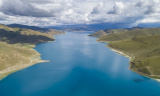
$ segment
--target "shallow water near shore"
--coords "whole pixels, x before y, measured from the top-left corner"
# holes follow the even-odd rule
[[[129,65],[129,59],[114,52],[110,49],[106,47],[106,43],[96,42],[97,38],[88,36],[87,35],[93,32],[67,32],[66,34],[62,35],[55,36],[56,40],[55,42],[50,42],[37,45],[35,49],[40,53],[43,60],[51,60],[48,62],[37,64],[14,73],[10,75],[1,81],[0,82],[0,96],[160,96],[160,83],[152,79],[144,77],[128,69]]]

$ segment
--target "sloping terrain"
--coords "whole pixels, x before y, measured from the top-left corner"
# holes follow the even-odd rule
[[[116,33],[108,35],[109,36],[100,37],[98,41],[107,42],[108,42],[108,44],[107,46],[114,50],[115,50],[120,53],[124,55],[124,54],[130,57],[130,69],[131,69],[136,72],[145,76],[151,77],[152,78],[156,78],[160,79],[160,43],[160,29],[158,28],[149,28],[147,29],[142,29],[138,31],[131,31],[119,33]]]
[[[21,45],[17,44],[17,45],[8,44],[4,42],[0,42],[0,79],[3,78],[9,74],[21,69],[22,69],[37,63],[43,62],[45,61],[40,60],[40,54],[36,52],[36,51],[32,49],[35,46],[33,45]]]
[[[55,41],[54,40],[53,36],[48,35],[50,34],[43,33],[29,29],[19,28],[12,28],[4,25],[0,25],[0,79],[3,78],[8,75],[18,70],[20,70],[27,67],[37,63],[43,62],[45,62],[40,59],[40,54],[33,49],[31,49],[35,47],[34,43],[35,44],[51,41]]]
[[[146,28],[144,29],[137,30],[124,32],[118,33],[110,34],[106,36],[100,37],[99,40],[101,41],[105,40],[103,41],[117,41],[121,40],[130,39],[136,36],[150,36],[160,34],[160,28],[147,28],[149,29]]]
[[[141,27],[132,27],[134,28],[124,29],[111,29],[101,30],[91,34],[88,36],[99,36],[97,37],[105,36],[109,35],[113,33],[118,33],[130,31],[137,31],[141,29],[145,29]]]
[[[88,35],[89,36],[93,36],[98,37],[105,36],[109,35],[104,31],[102,30],[99,31]]]
[[[6,26],[9,26],[7,27],[16,28],[21,28],[35,30],[33,31],[38,31],[42,33],[48,33],[52,35],[58,35],[66,33],[65,32],[60,30],[50,29],[44,28],[33,26],[24,25],[18,24],[11,24]]]
[[[32,30],[28,29],[18,28],[12,28],[4,25],[0,25],[0,41],[6,42],[11,44],[18,43],[27,43],[34,44],[41,43],[49,41],[53,41],[54,40],[53,36],[51,36],[47,34]]]

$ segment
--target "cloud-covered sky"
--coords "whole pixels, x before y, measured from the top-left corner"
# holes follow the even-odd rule
[[[0,23],[7,24],[16,23],[21,24],[32,25],[43,26],[62,25],[67,24],[65,25],[80,24],[86,24],[107,23],[130,23],[132,27],[137,25],[141,23],[159,23],[160,21],[160,0],[0,0]]]

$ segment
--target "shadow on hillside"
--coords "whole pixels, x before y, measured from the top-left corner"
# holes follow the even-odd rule
[[[21,43],[29,43],[34,44],[41,43],[49,41],[52,41],[55,40],[46,36],[40,35],[29,35],[21,34],[21,32],[19,31],[14,31],[16,32],[12,31],[7,31],[3,29],[0,29],[0,41],[2,41],[6,42],[10,44]]]

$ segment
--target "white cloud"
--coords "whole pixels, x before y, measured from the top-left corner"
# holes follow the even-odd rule
[[[110,14],[121,14],[123,10],[125,5],[121,2],[116,2],[112,9],[107,13]]]
[[[0,0],[0,23],[4,23],[6,24],[13,23],[17,23],[24,24],[45,26],[65,24],[84,24],[103,23],[107,22],[112,23],[121,23],[126,22],[131,24],[148,23],[159,22],[160,20],[159,15],[160,17],[160,0]]]

